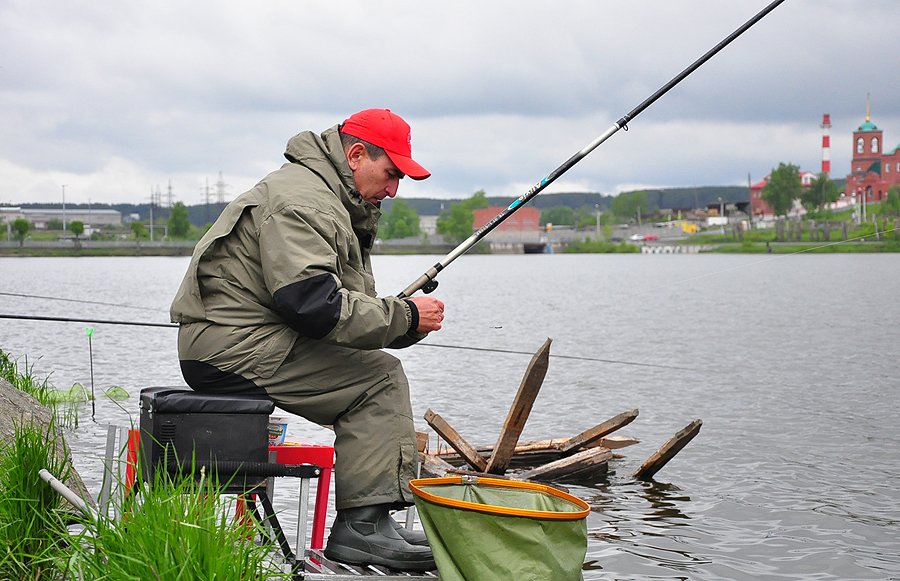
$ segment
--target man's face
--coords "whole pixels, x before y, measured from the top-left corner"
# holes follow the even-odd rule
[[[388,197],[392,198],[396,196],[399,185],[399,180],[405,176],[394,164],[386,154],[373,161],[363,145],[355,144],[348,153],[348,160],[357,190],[363,199],[374,205]]]

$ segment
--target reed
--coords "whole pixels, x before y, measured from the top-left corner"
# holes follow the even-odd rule
[[[32,423],[17,424],[11,439],[0,446],[0,546],[3,552],[0,556],[0,579],[42,579],[59,577],[59,565],[65,550],[63,541],[68,533],[66,524],[72,515],[63,505],[61,498],[37,475],[40,469],[45,468],[61,479],[67,479],[72,469],[71,459],[65,448],[57,448],[58,435],[55,420],[43,427]]]
[[[75,544],[69,573],[81,579],[110,580],[116,579],[193,580],[266,579],[290,578],[273,559],[274,547],[270,544],[256,544],[253,540],[257,525],[234,521],[227,502],[220,495],[221,487],[207,478],[184,478],[175,480],[162,476],[160,471],[151,486],[139,485],[133,496],[125,499],[119,513],[122,519],[118,522],[103,518],[88,524],[80,543]]]
[[[33,365],[28,367],[27,358],[25,360],[24,370],[20,370],[17,360],[13,359],[4,351],[0,349],[0,376],[18,389],[33,396],[41,403],[45,405],[52,405],[52,389],[49,385],[47,377],[42,381],[37,380],[32,373]]]
[[[59,392],[49,384],[49,378],[38,379],[33,372],[33,364],[28,366],[28,358],[24,357],[24,365],[21,369],[17,360],[12,358],[0,348],[0,377],[6,380],[17,389],[32,396],[51,411],[51,415],[57,418],[62,426],[77,428],[78,424],[78,409],[70,405],[63,407],[63,403],[58,396]]]

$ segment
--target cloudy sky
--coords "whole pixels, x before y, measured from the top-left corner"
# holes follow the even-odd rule
[[[413,155],[434,174],[428,181],[402,183],[400,194],[413,197],[465,197],[482,188],[490,195],[521,195],[766,5],[760,0],[453,1],[323,2],[297,0],[173,1],[2,0],[0,10],[0,203],[61,202],[63,187],[67,202],[146,202],[157,188],[190,205],[203,202],[207,180],[212,188],[221,171],[230,199],[279,166],[286,139],[303,129],[324,130],[361,108],[390,107],[413,125]],[[617,192],[643,187],[747,184],[748,173],[755,182],[783,161],[817,172],[821,164],[821,114],[832,114],[832,176],[843,177],[849,170],[852,131],[864,121],[867,93],[871,94],[872,119],[884,132],[886,150],[900,145],[900,60],[896,51],[900,4],[897,0],[789,0],[649,108],[546,190]]]

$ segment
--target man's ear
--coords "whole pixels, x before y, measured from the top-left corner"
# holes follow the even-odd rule
[[[364,144],[358,142],[351,145],[346,151],[346,155],[350,169],[354,172],[358,170],[361,158],[367,155],[367,152]]]

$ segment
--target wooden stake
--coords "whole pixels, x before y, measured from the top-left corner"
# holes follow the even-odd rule
[[[487,463],[469,443],[451,426],[439,415],[429,408],[426,412],[424,418],[427,423],[471,466],[477,471],[481,472],[485,472],[487,467]]]
[[[639,413],[638,408],[630,411],[621,413],[614,417],[569,439],[560,449],[563,454],[568,454],[580,448],[586,447],[595,441],[622,427],[629,424],[637,417]]]
[[[698,434],[702,425],[702,420],[697,419],[678,432],[660,448],[645,461],[638,470],[634,473],[633,477],[637,479],[650,479],[661,469],[682,449]]]
[[[552,481],[560,479],[569,480],[577,480],[607,472],[607,463],[612,457],[611,451],[605,448],[598,447],[582,451],[570,456],[538,467],[520,474],[519,478],[527,480]]]
[[[485,471],[492,474],[501,475],[505,473],[515,449],[516,445],[530,413],[547,371],[549,363],[549,349],[552,341],[549,337],[532,357],[509,412]]]

